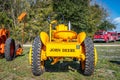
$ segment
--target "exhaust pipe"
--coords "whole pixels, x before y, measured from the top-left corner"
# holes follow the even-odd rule
[[[69,32],[71,29],[71,22],[69,20],[68,25]]]

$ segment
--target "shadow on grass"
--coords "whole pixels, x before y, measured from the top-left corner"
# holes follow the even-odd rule
[[[47,72],[65,72],[72,71],[76,71],[80,72],[80,64],[75,61],[65,61],[61,62],[63,63],[59,62],[53,65],[52,66],[50,61],[46,61],[45,63],[45,67]]]
[[[13,59],[19,58],[25,56],[25,54],[20,54],[22,55],[15,56],[15,58]]]
[[[120,65],[120,61],[110,60],[110,62],[115,64]]]
[[[3,59],[4,57],[5,56],[0,54],[0,59]]]
[[[107,43],[104,41],[94,41],[94,43]]]

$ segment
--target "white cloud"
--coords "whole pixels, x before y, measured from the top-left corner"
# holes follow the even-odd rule
[[[116,24],[120,24],[120,17],[118,17],[114,19],[113,22],[118,23]]]
[[[115,31],[120,32],[120,17],[118,17],[114,19],[113,22],[114,23],[116,24],[116,28]]]

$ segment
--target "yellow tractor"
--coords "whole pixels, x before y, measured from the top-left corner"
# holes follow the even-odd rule
[[[58,24],[57,20],[49,20],[50,25],[49,28],[49,37],[48,34],[45,32],[40,32],[39,36],[38,36],[34,39],[31,49],[30,47],[29,56],[29,61],[32,67],[32,72],[35,76],[39,76],[40,75],[45,71],[45,67],[44,64],[46,60],[50,59],[54,60],[51,63],[51,65],[53,65],[59,61],[63,58],[68,58],[75,59],[79,61],[80,67],[81,72],[85,75],[90,75],[94,72],[94,68],[96,64],[97,60],[97,53],[92,40],[90,37],[87,37],[85,32],[81,32],[78,34],[70,29],[70,21],[68,26],[67,27],[64,23]]]

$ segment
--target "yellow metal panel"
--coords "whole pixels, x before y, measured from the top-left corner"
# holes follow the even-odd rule
[[[56,26],[56,30],[58,31],[69,30],[66,28],[68,27],[63,24],[58,24],[60,25]]]
[[[72,43],[66,42],[59,42],[61,43],[57,42],[59,43],[55,42],[57,43],[53,42],[49,42],[51,43],[47,43],[46,48],[46,56],[49,57],[80,57],[80,47],[79,43],[75,42],[70,42]]]
[[[67,40],[68,39],[76,39],[77,35],[77,33],[73,31],[57,31],[54,35],[55,38]]]
[[[45,51],[43,49],[41,52],[41,56],[40,57],[41,61],[47,60],[47,58],[45,54]]]
[[[43,44],[46,45],[47,43],[48,41],[49,43],[49,37],[47,33],[46,32],[42,32],[40,33],[40,37],[41,39]]]
[[[77,39],[80,44],[84,41],[86,37],[86,33],[84,32],[80,32],[77,37]]]

